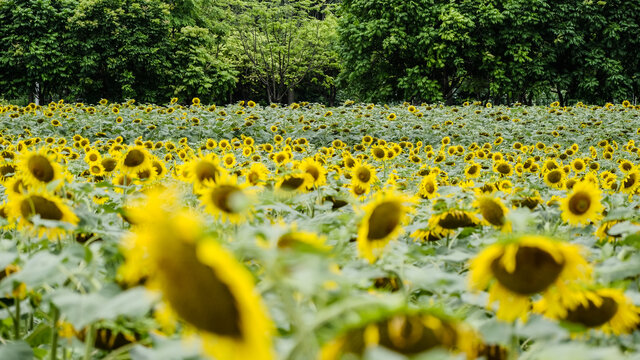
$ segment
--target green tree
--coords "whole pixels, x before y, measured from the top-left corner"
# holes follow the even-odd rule
[[[234,20],[233,42],[241,71],[249,78],[260,84],[265,93],[268,102],[280,102],[294,90],[304,79],[324,77],[321,82],[331,82],[329,73],[321,70],[335,66],[336,53],[331,48],[329,42],[335,32],[335,22],[332,17],[316,16],[320,13],[324,14],[329,9],[323,9],[321,4],[314,4],[305,0],[292,1],[278,0],[268,0],[266,1],[240,1],[233,6]]]
[[[41,100],[65,93],[66,87],[72,76],[72,60],[66,51],[76,44],[65,28],[66,19],[72,15],[75,5],[75,1],[59,0],[5,0],[0,2],[0,94],[8,98],[28,98],[31,102],[35,96],[39,96]],[[34,92],[37,83],[39,87],[39,94]]]

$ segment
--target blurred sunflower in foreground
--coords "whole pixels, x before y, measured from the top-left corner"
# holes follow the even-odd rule
[[[408,311],[384,316],[369,322],[353,327],[323,346],[319,358],[321,360],[356,359],[363,357],[366,349],[379,346],[403,355],[412,356],[437,348],[441,348],[457,354],[464,354],[469,359],[474,359],[483,354],[479,354],[482,344],[478,336],[465,324],[453,319],[449,319],[439,314],[426,312]]]
[[[534,311],[541,313],[548,317],[582,326],[577,330],[598,329],[608,334],[612,333],[618,335],[632,332],[640,322],[640,310],[624,294],[622,290],[611,288],[599,288],[591,289],[584,287],[571,287],[568,297],[557,291],[552,292],[549,296],[540,300],[534,304]]]
[[[531,295],[540,294],[544,297],[551,293],[550,288],[564,296],[569,296],[566,285],[569,281],[590,279],[591,267],[583,256],[581,246],[560,242],[540,235],[527,235],[508,239],[490,246],[481,252],[470,264],[470,287],[475,290],[483,290],[489,287],[489,299],[488,306],[497,301],[499,305],[496,315],[500,320],[511,321],[520,318],[526,322],[531,304]]]
[[[259,360],[272,358],[271,344],[272,326],[261,300],[255,289],[250,273],[213,239],[203,233],[203,223],[196,214],[182,208],[175,190],[150,192],[147,201],[127,210],[136,225],[134,232],[125,238],[123,244],[124,264],[120,269],[120,274],[127,283],[134,284],[144,279],[147,288],[161,292],[165,305],[162,312],[156,316],[160,319],[165,319],[167,329],[175,326],[175,319],[179,318],[195,329],[202,339],[204,353],[216,359],[248,359]]]
[[[381,192],[376,193],[375,198],[364,207],[365,215],[359,226],[357,242],[360,255],[372,263],[381,256],[382,252],[388,243],[395,238],[403,231],[402,226],[408,219],[408,213],[412,211],[411,205],[415,204],[415,199],[392,191]]]

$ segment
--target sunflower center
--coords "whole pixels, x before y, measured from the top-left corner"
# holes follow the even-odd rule
[[[437,321],[440,326],[436,330],[424,325],[423,321],[418,317],[397,316],[388,320],[384,323],[380,325],[380,345],[399,353],[409,355],[421,353],[433,348],[438,347],[450,348],[454,347],[457,339],[457,332],[449,323]]]
[[[554,184],[560,182],[562,178],[562,175],[560,171],[558,170],[554,170],[550,172],[549,172],[547,176],[547,179],[549,182]]]
[[[298,189],[303,183],[304,185],[304,178],[295,176],[291,176],[283,181],[281,185],[281,187],[285,189],[285,190],[292,191]]]
[[[508,164],[504,163],[500,163],[502,164],[498,165],[497,170],[502,174],[509,174],[510,170],[511,172],[511,168]]]
[[[306,168],[305,171],[306,172],[311,175],[314,179],[314,180],[318,180],[318,179],[320,176],[320,171],[314,166],[310,166]]]
[[[89,160],[90,162],[94,162],[98,160],[98,155],[94,153],[93,153],[89,155]]]
[[[478,169],[479,168],[475,165],[474,165],[470,167],[469,168],[467,173],[470,175],[475,175],[477,173]]]
[[[590,299],[587,306],[581,304],[573,310],[569,310],[565,319],[564,320],[574,323],[582,324],[586,327],[597,327],[603,325],[614,317],[618,309],[618,305],[616,301],[611,298],[602,296],[602,305],[596,306]]]
[[[234,206],[234,199],[242,195],[242,191],[238,188],[234,186],[230,185],[220,185],[213,190],[211,194],[211,199],[214,205],[219,209],[227,213],[237,213],[237,206]]]
[[[28,218],[34,215],[39,215],[43,219],[60,221],[63,217],[63,212],[58,207],[56,203],[38,195],[31,195],[31,196],[21,201],[20,208],[21,213],[24,218]]]
[[[35,155],[29,158],[28,165],[29,170],[34,177],[40,181],[46,183],[51,181],[54,177],[54,169],[47,157],[40,155]]]
[[[133,149],[129,151],[125,157],[124,161],[124,165],[128,167],[135,167],[140,165],[144,162],[145,158],[145,156],[143,152],[137,149]]]
[[[633,174],[629,176],[623,181],[623,187],[626,189],[632,188],[635,184],[636,180],[635,174]]]
[[[430,194],[435,192],[435,184],[431,181],[427,181],[424,186],[425,191]]]
[[[101,162],[105,170],[105,171],[110,172],[114,170],[117,164],[117,162],[115,159],[109,158],[105,158],[107,159],[103,159],[102,162]]]
[[[460,212],[449,212],[442,216],[438,222],[439,226],[445,229],[455,229],[465,227],[470,227],[476,225],[473,221],[466,213]]]
[[[389,235],[399,226],[402,214],[402,205],[394,201],[384,202],[374,208],[368,220],[368,228],[367,239],[373,241],[384,239]]]
[[[151,169],[145,169],[136,173],[139,179],[148,179],[151,175]]]
[[[486,221],[495,226],[500,226],[504,225],[505,221],[504,216],[504,212],[502,208],[496,201],[492,200],[486,200],[481,203],[480,208],[482,215]]]
[[[371,178],[371,172],[365,167],[360,167],[357,172],[357,179],[364,183],[368,183]]]
[[[502,286],[518,294],[525,295],[531,295],[543,291],[554,282],[559,276],[564,266],[564,262],[559,263],[547,252],[536,247],[528,246],[520,246],[515,256],[515,270],[511,273],[506,270],[501,263],[502,255],[494,260],[491,265],[491,270],[493,274]]]
[[[380,148],[376,148],[374,149],[373,150],[373,154],[376,158],[380,159],[384,158],[386,154],[384,150]]]
[[[590,208],[591,200],[588,194],[584,192],[579,192],[574,194],[569,201],[569,210],[574,214],[581,215],[587,212]]]
[[[3,176],[5,176],[9,174],[15,173],[16,168],[15,167],[14,165],[2,165],[4,166],[0,166],[0,174]]]
[[[235,297],[228,286],[221,280],[213,269],[201,263],[197,257],[195,245],[184,242],[179,239],[175,239],[166,251],[160,254],[158,268],[163,279],[163,292],[172,308],[180,317],[197,328],[215,334],[237,338],[242,338],[242,332],[240,318],[240,310]]]
[[[209,162],[205,161],[200,161],[197,165],[195,170],[196,176],[199,182],[202,182],[206,180],[212,180],[215,182],[219,172],[218,168],[213,164]]]

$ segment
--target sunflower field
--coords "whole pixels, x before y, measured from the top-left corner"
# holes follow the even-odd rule
[[[560,106],[493,106],[489,103],[465,103],[459,106],[358,104],[348,101],[337,108],[308,103],[262,106],[250,101],[224,106],[204,105],[197,97],[181,105],[175,97],[169,104],[110,103],[106,99],[95,105],[60,101],[41,106],[0,104],[0,182],[2,186],[0,256],[0,359],[217,359],[221,360],[318,359],[640,359],[640,143],[640,107],[626,101],[621,104]]]

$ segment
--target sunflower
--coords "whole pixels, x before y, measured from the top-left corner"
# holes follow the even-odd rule
[[[231,168],[236,164],[236,160],[234,154],[232,153],[228,153],[223,156],[222,161],[223,165],[227,168]]]
[[[152,168],[151,161],[151,155],[144,146],[137,145],[129,148],[121,156],[119,160],[118,166],[121,171],[126,174],[135,174],[141,171]]]
[[[475,162],[471,161],[467,167],[465,169],[465,177],[469,179],[473,179],[479,177],[481,173],[481,165]]]
[[[363,209],[365,215],[359,224],[357,242],[359,254],[373,264],[377,258],[379,258],[387,244],[398,236],[403,231],[402,226],[408,219],[408,213],[412,211],[411,205],[416,201],[414,199],[392,191],[378,192],[375,196]]]
[[[269,172],[266,166],[262,163],[257,162],[253,162],[249,168],[245,172],[245,177],[247,182],[253,186],[259,185],[264,183],[267,179]]]
[[[432,215],[428,222],[428,226],[433,235],[431,236],[446,237],[454,234],[457,229],[461,228],[477,226],[481,221],[472,213],[467,211],[455,209],[450,209],[438,214]]]
[[[572,286],[569,292],[562,293],[556,291],[552,292],[552,296],[545,297],[534,304],[534,311],[551,318],[582,326],[580,330],[593,329],[599,329],[605,333],[619,335],[633,332],[640,323],[640,311],[630,299],[626,297],[621,289],[609,288],[598,288],[592,289],[576,286]]]
[[[387,156],[387,149],[384,147],[379,145],[377,146],[373,146],[371,149],[371,153],[374,159],[380,161],[384,160]]]
[[[63,203],[62,199],[42,189],[37,190],[31,190],[25,194],[14,194],[10,197],[8,205],[8,213],[10,218],[19,220],[17,229],[25,231],[33,236],[41,237],[45,236],[50,240],[56,240],[67,234],[69,227],[73,227],[78,224],[79,220],[69,207]],[[64,223],[65,227],[41,223],[36,224],[32,221],[34,216],[38,216],[42,220]]]
[[[500,320],[513,321],[519,317],[526,322],[531,304],[531,296],[541,293],[546,296],[552,288],[562,292],[566,292],[566,282],[580,279],[587,280],[591,274],[591,267],[582,255],[582,248],[577,245],[565,243],[553,240],[544,236],[534,235],[525,235],[500,242],[490,246],[481,252],[470,264],[470,287],[475,290],[483,290],[489,287],[489,306],[497,301],[500,305],[496,314]]]
[[[426,199],[432,199],[439,196],[437,192],[438,188],[437,173],[432,173],[423,177],[419,185],[418,194],[421,198]]]
[[[223,221],[227,221],[237,224],[244,220],[249,214],[251,203],[251,193],[246,190],[249,184],[238,184],[236,175],[223,175],[215,182],[206,187],[202,193],[200,199],[205,207],[206,211]]]
[[[226,170],[220,165],[218,157],[214,154],[208,154],[203,156],[199,156],[194,158],[186,164],[185,168],[186,174],[182,173],[184,177],[193,184],[195,189],[199,190],[207,186],[205,183],[210,184],[210,182],[215,183],[222,175],[226,174]]]
[[[277,249],[283,250],[294,249],[298,251],[309,251],[313,252],[318,251],[325,251],[330,248],[325,243],[327,239],[323,236],[319,236],[312,232],[297,230],[295,224],[290,230],[279,236],[276,242]]]
[[[326,178],[327,170],[318,162],[311,158],[305,158],[298,164],[297,168],[311,175],[314,180],[311,187],[318,187],[324,185],[326,182]]]
[[[349,326],[341,335],[324,345],[321,350],[319,360],[355,359],[364,358],[365,352],[368,348],[379,346],[399,354],[410,357],[426,352],[435,348],[442,348],[456,354],[462,353],[469,359],[475,359],[481,346],[481,342],[479,338],[468,326],[455,320],[436,313],[422,310],[401,310],[378,316],[372,320],[365,323]]]
[[[560,169],[555,169],[550,171],[549,171],[544,174],[544,180],[547,185],[553,188],[560,189],[564,186],[564,181],[565,173]]]
[[[586,171],[586,165],[583,159],[579,158],[575,158],[571,163],[571,167],[575,173],[579,173],[584,171],[585,169]]]
[[[479,212],[482,216],[484,221],[487,225],[491,225],[504,230],[505,231],[509,231],[511,227],[509,222],[506,219],[506,215],[508,211],[504,204],[497,198],[485,195],[479,195],[472,204]]]
[[[102,158],[101,154],[97,150],[93,149],[86,153],[86,154],[84,158],[84,161],[89,164],[97,163],[101,162]]]
[[[374,167],[370,165],[365,162],[357,162],[353,167],[351,171],[351,181],[354,186],[358,186],[362,188],[370,188],[372,184],[376,182],[378,179],[376,175],[376,171]]]
[[[173,190],[151,193],[144,204],[130,209],[131,216],[138,224],[133,233],[124,239],[123,248],[125,262],[118,273],[128,284],[134,284],[146,277],[146,286],[161,293],[167,309],[160,317],[170,319],[176,316],[194,329],[202,339],[203,352],[207,355],[218,359],[229,360],[251,359],[260,360],[272,360],[271,341],[273,327],[266,314],[266,310],[254,287],[251,274],[226,250],[212,239],[204,234],[202,221],[190,211],[179,208],[179,202]]]
[[[62,186],[63,172],[62,167],[57,163],[52,155],[48,154],[47,149],[43,148],[36,152],[28,151],[21,155],[18,161],[17,166],[20,176],[24,184],[33,188],[44,187],[56,181],[60,181],[58,187]]]
[[[276,185],[276,189],[283,190],[287,192],[303,192],[307,189],[311,188],[314,180],[312,175],[306,172],[300,171],[296,172],[282,176]]]
[[[634,169],[628,172],[624,178],[620,182],[619,190],[625,193],[630,194],[635,193],[638,188],[640,184],[640,171]]]
[[[3,159],[1,160],[0,161],[0,184],[3,184],[15,174],[17,170],[17,166],[11,162]]]
[[[500,175],[508,177],[512,175],[513,173],[513,168],[508,162],[504,161],[499,161],[495,163],[493,167],[493,171],[500,174]]]
[[[601,202],[601,192],[595,185],[587,181],[582,181],[574,185],[571,193],[565,198],[561,200],[560,207],[562,211],[561,216],[563,220],[573,225],[584,225],[590,222],[596,222],[602,218],[602,212],[604,208]]]

